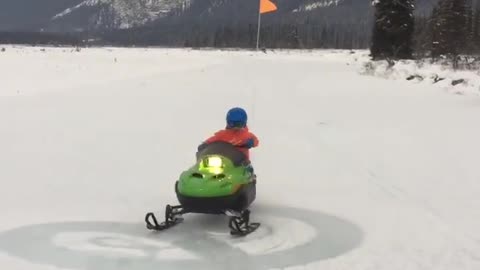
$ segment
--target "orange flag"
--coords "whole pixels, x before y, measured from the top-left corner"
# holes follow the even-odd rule
[[[269,0],[260,0],[260,12],[261,14],[271,12],[277,10],[277,6],[272,2]]]

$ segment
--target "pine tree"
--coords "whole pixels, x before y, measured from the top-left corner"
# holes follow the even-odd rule
[[[419,55],[424,55],[425,53],[430,51],[431,47],[431,43],[429,42],[431,39],[432,27],[430,22],[430,18],[422,16],[418,16],[415,20],[415,24],[414,41],[415,47],[414,51]]]
[[[473,19],[473,33],[472,38],[475,45],[474,44],[474,49],[476,53],[480,53],[480,5],[478,5],[475,11]]]
[[[474,51],[475,47],[474,38],[473,19],[474,15],[472,6],[470,0],[466,7],[466,13],[465,18],[466,22],[465,31],[465,43],[466,41],[465,48],[464,47],[465,52],[470,54]]]
[[[375,20],[371,48],[370,48],[373,59],[391,58],[400,59],[408,59],[412,58],[413,50],[414,16],[413,14],[414,8],[413,0],[375,0]]]
[[[441,54],[442,50],[441,44],[443,44],[440,38],[441,34],[440,35],[441,26],[440,17],[440,13],[439,8],[435,7],[432,12],[432,14],[429,23],[429,30],[431,30],[430,35],[429,34],[430,42],[426,45],[430,48],[432,57],[435,58],[437,57]]]
[[[443,54],[455,57],[459,54],[465,51],[467,38],[467,15],[466,0],[441,0],[438,5],[438,12],[434,32],[434,38],[432,42],[434,46],[433,55],[438,55]]]

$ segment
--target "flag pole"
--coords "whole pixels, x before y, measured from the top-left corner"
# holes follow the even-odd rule
[[[259,6],[258,23],[257,35],[256,50],[259,50],[259,43],[260,35],[261,21],[261,17],[260,4]]]

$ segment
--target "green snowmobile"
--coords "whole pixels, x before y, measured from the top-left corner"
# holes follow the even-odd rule
[[[243,236],[248,235],[259,227],[261,223],[249,223],[250,212],[248,208],[256,197],[256,176],[245,154],[229,143],[223,142],[215,142],[207,145],[197,153],[197,162],[190,168],[182,173],[179,180],[175,184],[176,195],[180,205],[176,206],[166,205],[165,221],[159,224],[153,213],[148,213],[145,218],[147,229],[161,231],[171,227],[183,221],[182,215],[188,213],[198,213],[226,215],[230,216],[229,225],[232,235]]]

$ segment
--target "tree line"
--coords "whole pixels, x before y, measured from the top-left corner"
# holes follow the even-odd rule
[[[85,45],[85,42],[80,35],[75,34],[61,33],[48,33],[38,32],[28,31],[30,32],[22,31],[0,31],[0,44],[18,44],[41,45],[62,45],[77,46],[81,46]]]
[[[370,50],[373,59],[408,59],[430,57],[435,60],[444,57],[455,60],[461,55],[480,55],[480,3],[467,0],[440,0],[434,7],[430,15],[413,17],[414,0],[375,0],[375,16],[372,39]]]
[[[203,26],[199,26],[190,28],[186,27],[178,30],[164,30],[160,29],[149,31],[121,30],[105,33],[104,37],[106,41],[118,45],[128,46],[130,45],[149,46],[153,45],[179,47],[204,47],[227,48],[254,48],[256,44],[257,32],[257,24],[231,24],[219,25],[215,27]],[[285,23],[263,25],[260,32],[260,43],[261,47],[272,48],[292,48],[296,49],[325,48],[354,49],[367,48],[370,41],[365,29],[369,28],[365,25],[363,31],[357,31],[348,25],[320,25]]]

